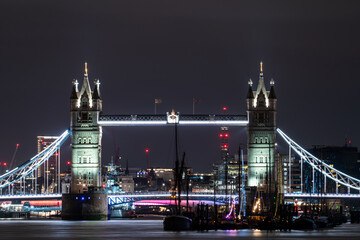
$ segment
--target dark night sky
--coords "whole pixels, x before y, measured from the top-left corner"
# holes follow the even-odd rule
[[[69,99],[73,77],[82,80],[84,61],[88,62],[90,79],[100,78],[104,114],[154,113],[154,98],[163,98],[163,103],[158,106],[158,113],[174,110],[184,113],[192,112],[192,97],[201,98],[196,113],[221,113],[221,107],[226,105],[231,113],[246,114],[247,79],[252,78],[257,86],[260,59],[264,62],[265,79],[268,85],[271,77],[275,80],[278,103],[278,127],[307,148],[314,144],[343,145],[346,137],[352,140],[353,146],[360,146],[359,78],[360,54],[360,7],[357,1],[170,1],[13,1],[1,0],[0,5],[0,43],[1,115],[0,161],[9,161],[17,143],[21,143],[17,158],[18,163],[25,161],[36,153],[36,135],[58,135],[69,127]],[[149,146],[151,166],[173,167],[173,131],[171,127],[139,128],[104,128],[103,161],[108,162],[113,152],[112,132],[124,158],[129,160],[130,167],[146,167],[144,148]],[[189,164],[199,171],[207,171],[220,156],[218,135],[219,127],[188,127],[179,129],[181,147],[187,152]],[[231,128],[230,152],[235,152],[240,143],[245,143],[246,128]],[[64,148],[64,158],[69,159],[69,141]],[[286,146],[280,146],[280,150],[286,151]]]

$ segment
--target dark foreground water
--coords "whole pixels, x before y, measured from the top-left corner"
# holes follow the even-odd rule
[[[294,230],[290,232],[249,230],[223,231],[223,230],[204,232],[191,231],[185,232],[164,232],[162,229],[162,220],[121,220],[99,221],[72,221],[50,220],[0,220],[0,239],[225,239],[232,238],[255,239],[344,239],[360,239],[360,224],[344,224],[332,229],[308,231],[300,231]]]

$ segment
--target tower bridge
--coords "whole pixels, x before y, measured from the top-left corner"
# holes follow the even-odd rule
[[[253,90],[253,82],[250,78],[246,101],[247,114],[239,115],[195,114],[181,114],[173,110],[164,114],[147,115],[141,114],[102,115],[103,104],[100,92],[100,81],[96,79],[93,90],[90,85],[87,66],[85,62],[85,71],[82,86],[79,91],[78,80],[74,80],[70,100],[70,129],[66,131],[49,147],[21,165],[0,176],[0,189],[8,188],[12,184],[19,181],[23,185],[22,180],[34,170],[43,164],[64,142],[70,135],[72,148],[71,181],[71,193],[62,196],[63,204],[63,218],[87,218],[106,217],[108,196],[101,190],[101,178],[100,171],[101,167],[102,133],[102,128],[109,126],[129,127],[134,126],[173,126],[177,124],[187,126],[216,126],[247,127],[248,176],[247,187],[261,193],[275,194],[281,192],[277,176],[280,164],[275,157],[276,135],[280,135],[293,151],[301,157],[301,170],[304,164],[309,164],[313,170],[321,173],[325,180],[333,181],[348,188],[348,194],[344,195],[337,192],[326,195],[336,198],[345,198],[349,197],[358,198],[358,194],[353,194],[350,189],[360,191],[360,180],[347,175],[326,164],[312,155],[277,128],[276,120],[277,108],[277,98],[275,93],[274,80],[270,80],[270,90],[266,89],[262,62],[260,66],[260,71],[258,84],[256,90]],[[302,187],[298,196],[309,197],[316,197],[315,193],[305,193]],[[80,196],[95,200],[84,205],[78,200]],[[254,191],[248,191],[248,200],[256,196]],[[284,197],[295,197],[294,193],[286,193]],[[304,181],[301,177],[301,186]]]

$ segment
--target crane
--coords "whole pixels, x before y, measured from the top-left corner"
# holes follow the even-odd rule
[[[9,167],[9,169],[12,169],[12,166],[14,162],[16,156],[19,146],[19,145],[17,142],[15,150],[12,157]]]

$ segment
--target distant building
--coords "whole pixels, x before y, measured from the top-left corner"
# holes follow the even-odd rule
[[[33,174],[34,176],[36,188],[36,193],[53,193],[58,192],[58,186],[60,182],[58,177],[60,172],[59,166],[60,158],[60,152],[58,149],[47,161],[35,170]],[[42,151],[52,144],[59,137],[55,136],[37,136],[37,151],[38,153]]]
[[[244,158],[244,165],[240,162],[240,179],[239,176],[239,158],[238,154],[234,154],[236,155],[230,156],[224,160],[217,163],[213,164],[213,168],[212,173],[213,177],[213,181],[215,181],[216,192],[220,194],[226,194],[226,190],[228,194],[236,193],[238,190],[239,178],[241,182],[242,171],[244,171],[245,177],[244,182],[245,186],[247,182],[247,162]],[[213,188],[214,183],[211,187]]]
[[[133,193],[135,189],[135,185],[134,178],[132,176],[126,175],[125,176],[121,176],[120,188],[121,188],[123,192],[129,193]]]
[[[301,174],[300,163],[299,158],[297,158],[293,155],[291,155],[291,160],[289,163],[289,155],[287,154],[284,154],[277,156],[281,159],[277,159],[282,165],[281,169],[280,169],[282,178],[280,183],[282,183],[282,192],[285,193],[294,193],[301,192]]]
[[[360,178],[360,166],[359,155],[357,147],[353,147],[346,144],[343,146],[315,146],[308,151],[332,167],[349,175],[356,178]],[[348,191],[347,187],[345,187],[339,184],[336,186],[335,182],[331,181],[327,181],[326,190],[327,192],[331,191],[332,192],[347,193]],[[323,185],[323,179],[315,175],[315,188],[320,185]],[[325,189],[321,190],[325,192]],[[334,177],[336,177],[335,174],[334,172]]]
[[[194,173],[189,175],[189,192],[198,193],[213,193],[214,189],[213,188],[213,174],[198,173]]]

